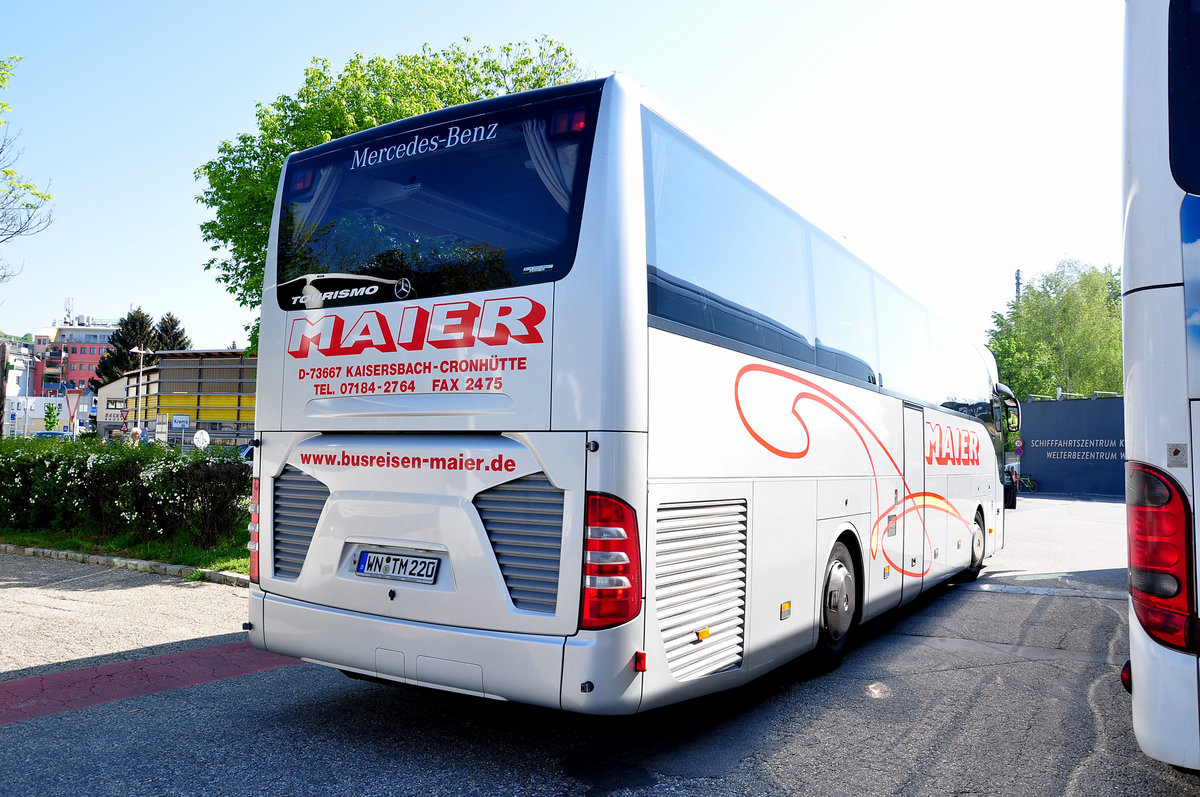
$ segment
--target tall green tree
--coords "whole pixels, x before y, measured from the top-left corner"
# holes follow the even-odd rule
[[[420,53],[387,59],[356,54],[336,76],[327,60],[316,57],[305,71],[304,82],[294,96],[282,95],[270,103],[256,105],[258,131],[219,144],[217,157],[198,167],[194,176],[207,184],[196,200],[212,211],[215,217],[201,224],[204,240],[212,245],[214,256],[205,265],[243,307],[255,309],[260,306],[272,209],[283,162],[289,152],[310,147],[377,125],[469,101],[578,80],[585,76],[570,51],[562,44],[545,36],[531,41],[469,50],[470,39],[437,52],[425,45]],[[257,320],[250,328],[251,350],[257,348]]]
[[[58,406],[48,401],[44,407],[44,429],[48,431],[57,431],[58,424],[60,419],[60,414]]]
[[[51,223],[52,217],[49,204],[52,198],[50,194],[23,178],[14,167],[21,153],[16,146],[16,136],[5,130],[0,137],[0,245],[18,236],[32,235],[44,229]],[[0,90],[6,89],[16,64],[22,59],[18,56],[0,57]],[[0,284],[11,279],[18,271],[0,259]],[[12,107],[0,100],[0,129],[7,124],[3,117]]]
[[[156,351],[159,347],[159,341],[152,318],[140,308],[131,311],[120,320],[110,339],[110,348],[100,359],[96,368],[96,376],[88,383],[94,390],[119,378],[126,372],[138,369],[140,356],[131,350],[137,348],[147,351]],[[143,365],[152,365],[159,358],[154,354],[145,354],[142,358]]]
[[[192,345],[191,341],[178,318],[169,312],[161,317],[155,327],[156,344],[155,349],[162,351],[174,351],[190,349]]]
[[[989,331],[989,347],[996,357],[1001,380],[1012,388],[1018,399],[1025,400],[1031,395],[1054,395],[1057,387],[1066,392],[1086,395],[1099,391],[1121,392],[1123,383],[1121,321],[1120,274],[1109,265],[1103,269],[1081,265],[1077,260],[1063,260],[1055,269],[1032,282],[1008,306],[1007,313],[993,313],[994,328]]]

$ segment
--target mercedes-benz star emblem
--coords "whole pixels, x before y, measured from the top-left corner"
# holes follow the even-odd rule
[[[405,299],[410,297],[413,293],[413,286],[408,278],[402,278],[395,283],[394,288],[395,295],[399,299]]]

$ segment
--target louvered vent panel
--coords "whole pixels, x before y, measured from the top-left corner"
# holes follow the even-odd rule
[[[564,492],[553,486],[544,473],[536,473],[492,488],[477,495],[473,503],[483,523],[513,604],[520,609],[551,614],[555,613],[558,587],[563,517]]]
[[[295,578],[299,575],[310,545],[318,520],[329,495],[329,490],[324,484],[289,464],[274,481],[273,492],[273,540],[274,562],[273,572],[276,577]]]
[[[747,507],[744,501],[667,504],[658,506],[655,539],[657,613],[670,671],[677,680],[687,680],[739,667],[743,659],[746,581],[746,547]],[[708,635],[701,640],[698,633],[706,630]]]

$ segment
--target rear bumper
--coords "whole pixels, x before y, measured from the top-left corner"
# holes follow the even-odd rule
[[[1132,709],[1133,725],[1138,744],[1147,755],[1173,765],[1200,770],[1200,671],[1197,657],[1167,648],[1155,642],[1142,628],[1130,604],[1129,629],[1133,684],[1132,695]]]
[[[564,637],[501,633],[416,623],[330,608],[266,594],[253,584],[250,591],[251,642],[258,648],[299,658],[318,664],[417,685],[556,708],[560,708]]]

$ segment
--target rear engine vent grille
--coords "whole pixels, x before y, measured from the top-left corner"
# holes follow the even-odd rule
[[[553,486],[544,473],[536,473],[492,488],[478,494],[473,502],[484,526],[513,604],[520,609],[551,614],[555,613],[558,587],[563,519],[564,492]]]
[[[670,671],[675,679],[682,681],[740,667],[743,658],[746,581],[746,548],[747,506],[745,500],[668,504],[660,505],[657,510],[655,538],[655,569],[657,613]]]
[[[320,516],[329,495],[329,490],[324,484],[300,470],[289,465],[274,481],[273,492],[273,528],[274,576],[284,578],[298,578]]]

